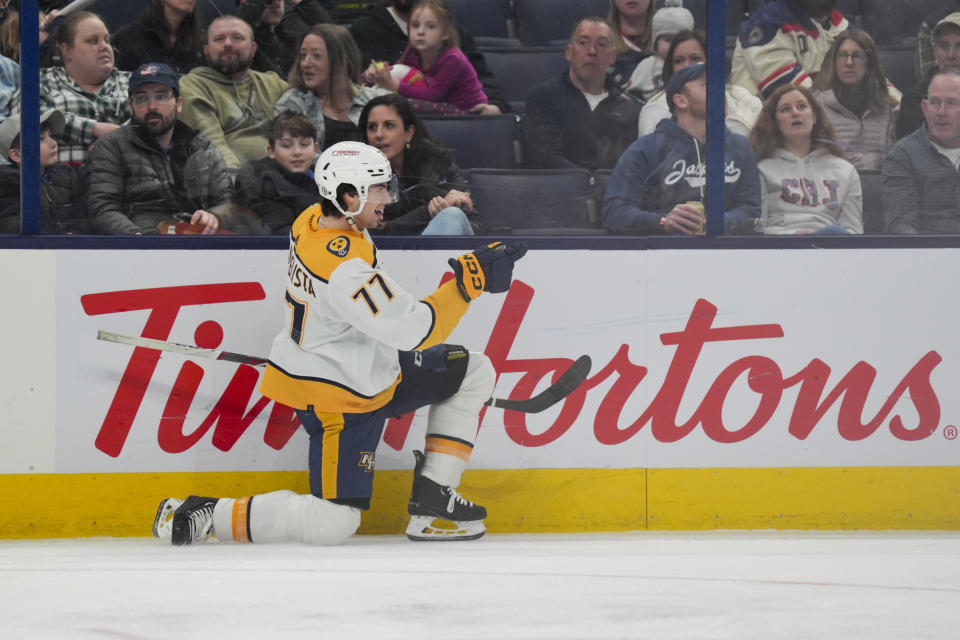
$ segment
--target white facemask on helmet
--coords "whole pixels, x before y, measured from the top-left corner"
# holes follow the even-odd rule
[[[391,198],[395,200],[396,181],[393,177],[389,161],[383,153],[374,147],[356,141],[344,141],[331,146],[321,154],[315,166],[314,177],[319,189],[320,196],[332,202],[336,209],[342,213],[353,227],[353,215],[364,209],[371,185],[386,184],[391,191]],[[358,210],[353,212],[346,212],[337,198],[337,188],[344,184],[352,185],[356,189],[360,203]]]

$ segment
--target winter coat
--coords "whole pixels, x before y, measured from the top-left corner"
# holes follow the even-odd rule
[[[880,110],[867,110],[860,118],[838,101],[832,90],[826,90],[815,94],[833,128],[837,142],[845,153],[849,161],[858,169],[879,169],[886,154],[896,141],[895,128],[897,115],[892,104]]]
[[[419,167],[416,175],[397,176],[401,191],[397,202],[386,205],[384,213],[384,226],[377,232],[386,235],[419,235],[432,219],[428,209],[428,204],[433,197],[444,196],[452,189],[467,191],[467,178],[460,168],[454,163],[448,153],[438,148],[429,152],[429,156]],[[479,231],[479,214],[475,211],[471,212],[465,211],[475,234]]]
[[[365,69],[372,60],[394,63],[400,58],[409,43],[408,37],[399,26],[387,9],[387,4],[380,4],[371,7],[348,27],[362,53],[362,65]],[[496,106],[504,113],[510,112],[511,108],[471,33],[459,25],[457,27],[461,50],[475,70],[489,103]]]
[[[303,35],[315,24],[331,22],[331,17],[317,0],[303,0],[297,5],[289,4],[280,23],[273,28],[261,22],[260,17],[271,0],[245,0],[242,4],[238,4],[235,14],[249,24],[254,33],[254,40],[257,44],[257,49],[251,64],[252,69],[263,72],[272,71],[285,78],[296,60]]]
[[[527,96],[525,116],[521,122],[522,134],[527,162],[534,168],[551,169],[580,167],[592,170],[613,168],[621,154],[637,137],[637,126],[640,104],[637,99],[625,93],[609,79],[605,87],[608,94],[592,111],[582,91],[572,84],[568,71],[564,71],[561,75],[536,85]]]
[[[142,64],[148,62],[166,63],[180,75],[186,74],[194,68],[205,64],[202,48],[198,47],[196,51],[179,51],[172,48],[169,42],[168,31],[155,24],[151,24],[142,11],[140,16],[134,21],[121,26],[111,38],[111,42],[116,52],[116,68],[126,71],[133,71]]]
[[[784,149],[776,149],[772,156],[760,160],[757,165],[761,176],[762,199],[761,228],[768,235],[793,234],[799,231],[815,231],[826,226],[839,225],[856,234],[863,234],[862,209],[862,192],[859,176],[852,164],[819,148],[815,148],[802,159]]]
[[[672,210],[675,205],[691,201],[703,202],[706,190],[706,146],[680,127],[675,120],[661,120],[653,134],[639,138],[624,152],[611,176],[603,205],[603,225],[608,230],[616,233],[663,234],[664,230],[659,220]],[[726,129],[725,133],[724,220],[726,233],[751,233],[760,211],[760,187],[755,158],[747,139]]]
[[[137,125],[125,126],[101,138],[91,151],[89,165],[88,209],[95,218],[100,232],[109,234],[156,233],[158,223],[171,220],[176,214],[190,214],[232,201],[232,178],[217,148],[199,133],[181,122],[176,122],[171,149],[165,152],[143,128]]]
[[[264,157],[268,131],[273,119],[274,105],[289,85],[276,74],[248,71],[246,78],[238,83],[213,68],[202,66],[194,69],[180,80],[183,109],[180,119],[184,123],[197,130],[220,150],[224,161],[229,168],[238,169],[244,162]]]
[[[319,201],[319,191],[311,172],[293,173],[282,167],[278,161],[270,157],[246,163],[238,173],[235,182],[236,202],[252,210],[269,228],[271,233],[277,235],[287,235],[292,224],[303,211]]]
[[[77,164],[58,164],[46,169],[41,177],[40,192],[41,218],[41,232],[50,234],[93,233],[93,221],[87,214],[85,196],[86,187],[85,183],[86,175],[85,166]],[[21,226],[21,174],[19,165],[0,166],[0,233],[19,233]]]

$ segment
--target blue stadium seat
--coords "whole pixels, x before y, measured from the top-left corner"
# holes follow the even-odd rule
[[[879,170],[859,170],[858,173],[860,178],[863,195],[863,221],[865,234],[886,234],[886,227],[884,217],[881,183],[883,178]]]
[[[525,104],[528,93],[535,85],[545,80],[558,76],[566,70],[569,66],[564,55],[564,47],[523,47],[507,49],[484,49],[483,53],[488,67],[494,75],[503,90],[504,96],[511,105],[514,113],[521,114],[525,112]]]
[[[606,233],[596,225],[596,212],[591,173],[584,169],[548,170],[508,170],[477,169],[468,171],[470,190],[481,217],[481,232],[487,234],[538,235],[593,235]]]
[[[447,0],[455,21],[476,37],[511,38],[513,16],[509,0]]]
[[[597,210],[600,215],[602,213],[603,202],[605,198],[605,194],[613,172],[614,170],[604,169],[596,171],[594,175],[595,185],[595,200],[597,204]]]
[[[437,143],[453,152],[455,163],[462,169],[468,169],[480,167],[511,169],[520,166],[522,161],[519,139],[519,124],[516,116],[511,114],[485,116],[475,115],[449,116],[421,116],[421,120],[426,130]]]
[[[605,17],[609,14],[610,0],[514,0],[517,36],[527,46],[546,46],[568,41],[573,27],[580,18],[591,16]]]

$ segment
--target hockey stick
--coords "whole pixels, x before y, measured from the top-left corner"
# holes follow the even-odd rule
[[[496,398],[490,398],[484,404],[492,407],[530,413],[538,413],[552,406],[574,391],[588,376],[592,364],[589,356],[582,354],[563,374],[560,378],[546,389],[531,398],[524,400],[516,400]],[[97,336],[98,340],[192,356],[221,360],[256,366],[264,366],[268,359],[216,349],[209,349],[173,342],[141,337],[136,337],[99,330]]]

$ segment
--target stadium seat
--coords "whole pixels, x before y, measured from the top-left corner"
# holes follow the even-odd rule
[[[924,18],[939,9],[946,9],[947,3],[943,0],[862,0],[863,10],[863,26],[874,38],[878,44],[902,44],[914,42]]]
[[[481,217],[481,232],[487,234],[538,235],[595,235],[604,233],[595,222],[595,206],[591,173],[584,169],[546,170],[506,170],[477,169],[469,171],[470,190]]]
[[[605,17],[609,14],[610,0],[514,0],[517,36],[526,46],[548,46],[567,42],[574,26],[579,19],[589,16]]]
[[[535,85],[545,80],[561,75],[568,67],[563,47],[522,47],[509,49],[484,49],[483,54],[490,69],[515,113],[524,114],[527,95]]]
[[[865,234],[886,234],[886,227],[884,217],[881,183],[882,179],[881,172],[877,170],[859,170],[858,173],[860,178],[863,195],[863,221]]]
[[[455,21],[476,37],[511,38],[513,18],[509,0],[446,0]]]
[[[914,61],[914,48],[903,46],[896,47],[878,46],[879,61],[889,81],[902,92],[909,90],[917,83]]]
[[[595,187],[595,197],[597,212],[598,213],[597,220],[602,222],[602,210],[606,192],[613,170],[604,169],[596,171],[594,175]]]
[[[516,116],[511,114],[485,116],[475,115],[449,116],[421,116],[421,122],[431,137],[440,145],[452,151],[456,164],[464,170],[479,167],[509,169],[519,167],[522,161],[519,139],[519,124]]]

